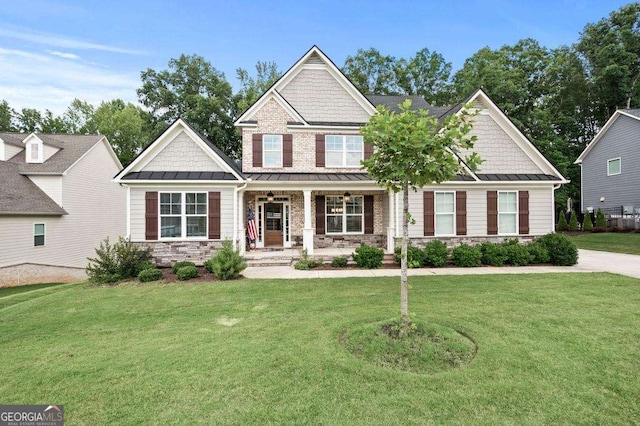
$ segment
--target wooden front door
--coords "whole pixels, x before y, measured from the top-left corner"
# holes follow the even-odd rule
[[[283,203],[267,203],[264,205],[265,211],[265,236],[264,243],[265,247],[283,247]]]

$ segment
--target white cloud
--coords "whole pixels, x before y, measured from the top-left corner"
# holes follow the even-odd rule
[[[0,99],[4,99],[16,110],[27,107],[43,111],[49,109],[56,114],[63,113],[75,97],[97,105],[102,101],[117,98],[136,103],[136,90],[140,85],[139,74],[116,71],[80,61],[70,61],[65,57],[45,55],[22,50],[0,48]]]
[[[90,41],[53,34],[36,32],[23,28],[14,28],[3,26],[0,29],[0,36],[15,39],[61,48],[77,49],[82,50],[94,50],[124,54],[139,55],[146,55],[147,53],[142,51],[97,43]]]
[[[58,51],[52,50],[47,50],[46,52],[52,55],[60,57],[66,59],[76,60],[81,58],[79,56],[72,53]]]

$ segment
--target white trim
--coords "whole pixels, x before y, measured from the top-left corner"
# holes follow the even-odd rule
[[[284,146],[284,139],[282,134],[271,134],[267,133],[262,135],[262,167],[269,169],[273,168],[274,169],[280,169],[284,167],[284,160],[283,156]],[[272,137],[278,137],[280,144],[280,151],[279,149],[280,156],[280,160],[279,164],[273,165],[265,165],[265,136]],[[275,150],[269,150],[269,152],[278,152]]]
[[[158,241],[177,241],[208,240],[209,232],[209,219],[208,212],[209,206],[208,191],[158,191],[158,216],[157,220],[158,232]],[[186,214],[186,193],[202,194],[205,194],[205,214]],[[181,194],[180,207],[180,214],[162,214],[161,210],[162,200],[162,194],[175,194],[177,193]],[[178,237],[162,237],[162,217],[177,217],[180,216],[181,226],[181,235]],[[188,217],[205,217],[205,232],[203,236],[187,236],[187,221]],[[173,204],[170,200],[170,205]],[[196,198],[196,205],[198,204]]]
[[[597,143],[614,123],[621,115],[640,121],[640,117],[633,115],[621,110],[616,110],[614,113],[605,124],[598,132],[592,140],[586,147],[579,156],[573,164],[580,164]]]
[[[33,247],[46,247],[47,238],[46,235],[46,222],[33,222],[32,231],[32,239]],[[42,245],[36,245],[35,242],[35,237],[37,236],[42,236],[44,237],[44,241]],[[42,225],[44,230],[42,234],[36,234],[35,227],[37,225]]]
[[[126,188],[126,238],[130,240],[131,234],[131,202],[130,204],[131,198],[131,187],[128,185],[124,185]]]
[[[501,191],[497,191],[497,236],[515,236],[519,235],[519,190],[503,190]],[[500,233],[500,217],[501,213],[500,208],[500,193],[514,193],[515,197],[516,205],[515,212],[505,212],[501,214],[515,214],[515,233]]]
[[[434,191],[434,237],[452,237],[457,235],[456,217],[457,213],[456,198],[456,191],[444,190]],[[452,223],[453,225],[453,233],[449,234],[437,234],[437,218],[438,214],[437,209],[437,194],[453,194],[453,211],[450,213],[439,213],[442,215],[452,215],[453,219]]]
[[[336,195],[328,194],[324,195],[325,201],[325,209],[324,213],[325,223],[325,235],[335,236],[340,235],[365,235],[365,200],[364,195],[351,195],[350,199],[357,197],[362,199],[362,214],[347,214],[346,204],[343,195],[337,194]],[[339,214],[331,214],[327,213],[327,197],[336,197],[342,200],[343,211]],[[342,228],[342,232],[329,232],[328,225],[328,216],[342,216],[343,221]],[[361,231],[355,232],[350,232],[346,231],[347,225],[347,216],[361,216]]]
[[[134,161],[125,168],[114,178],[114,182],[123,182],[122,177],[131,172],[140,171],[147,165],[167,146],[179,135],[180,131],[184,131],[202,150],[205,154],[226,172],[233,174],[239,181],[245,180],[215,152],[205,143],[201,137],[190,128],[181,117],[168,128],[149,146],[140,154],[134,160]]]
[[[283,249],[292,247],[292,239],[291,228],[292,222],[291,195],[276,195],[274,198],[278,199],[274,203],[282,204],[282,244]],[[256,194],[254,198],[256,228],[258,229],[258,237],[256,240],[256,248],[265,248],[265,239],[266,223],[265,206],[270,203],[259,199],[266,198],[266,194]]]
[[[361,161],[364,160],[364,138],[360,135],[352,135],[330,134],[324,134],[325,152],[325,168],[338,168],[336,169],[345,168],[351,169],[356,168],[361,168]],[[328,159],[327,138],[328,136],[335,137],[342,137],[342,148],[341,152],[342,156],[342,160],[340,165],[329,165]],[[347,165],[347,153],[349,152],[347,149],[347,137],[361,137],[361,145],[360,158],[357,165]],[[335,149],[330,152],[337,152]],[[356,152],[355,150],[350,152]]]
[[[29,164],[42,164],[44,161],[44,142],[34,133],[32,133],[23,140],[23,144],[25,145],[25,162]],[[33,146],[37,146],[37,158],[35,159],[32,158]]]
[[[620,175],[622,170],[621,169],[621,157],[615,157],[617,158],[608,159],[607,162],[607,176],[611,176]],[[619,163],[619,171],[616,173],[610,173],[610,166],[611,162],[615,162],[613,161],[618,161]]]

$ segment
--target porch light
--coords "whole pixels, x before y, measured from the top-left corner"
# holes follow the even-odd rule
[[[350,200],[350,196],[352,195],[348,192],[345,192],[343,196],[343,198],[344,202],[348,203]]]
[[[269,203],[273,203],[274,199],[274,195],[270,190],[267,194],[267,202]]]

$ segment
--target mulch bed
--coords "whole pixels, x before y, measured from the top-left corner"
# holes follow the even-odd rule
[[[173,273],[171,268],[160,268],[163,275],[163,279],[165,283],[186,282],[203,282],[222,281],[213,274],[209,272],[203,267],[197,267],[199,276],[195,278],[190,279],[186,281],[181,281],[177,278],[176,274]]]

